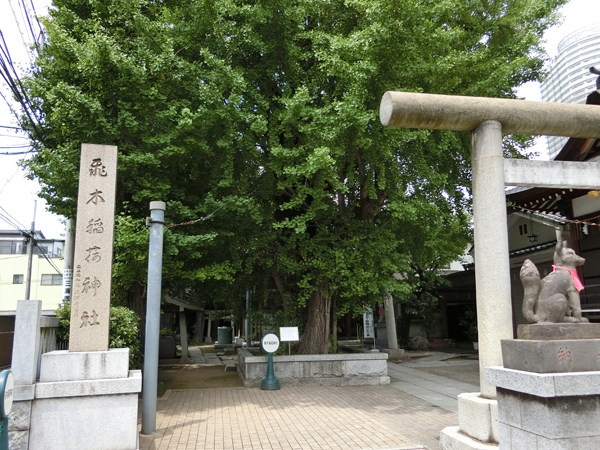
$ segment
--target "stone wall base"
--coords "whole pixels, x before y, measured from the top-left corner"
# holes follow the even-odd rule
[[[357,354],[335,355],[312,355],[278,356],[273,357],[274,365],[274,374],[282,386],[320,385],[326,386],[390,385],[390,379],[387,373],[387,363],[388,355],[384,353],[371,352]],[[238,349],[238,373],[245,387],[258,387],[266,376],[267,366],[267,356],[255,356],[246,349]]]
[[[498,399],[500,406],[499,414],[500,420],[501,450],[516,450],[529,448],[543,450],[565,449],[592,450],[600,449],[600,396],[596,395],[584,396],[544,398],[528,394],[498,388]]]
[[[497,386],[500,450],[517,450],[526,449],[549,450],[575,449],[580,450],[595,450],[600,448],[600,372],[535,373],[500,367],[490,367],[485,369],[489,383]]]
[[[128,371],[129,349],[111,349],[104,352],[52,352],[42,355],[40,382],[30,385],[15,386],[15,403],[9,419],[10,450],[139,450],[139,441],[137,425],[138,395],[142,387],[141,371]]]
[[[138,394],[119,394],[115,395],[84,396],[40,399],[33,403],[29,450],[135,450],[139,449],[137,426]]]
[[[28,450],[29,434],[29,430],[23,430],[25,431],[17,430],[10,430],[9,426],[9,450]]]

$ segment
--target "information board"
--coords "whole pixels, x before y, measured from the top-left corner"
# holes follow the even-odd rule
[[[364,338],[374,339],[375,338],[374,331],[374,321],[373,317],[372,310],[368,309],[363,315],[363,322]]]
[[[280,340],[283,342],[295,342],[299,341],[299,334],[298,327],[280,327]]]

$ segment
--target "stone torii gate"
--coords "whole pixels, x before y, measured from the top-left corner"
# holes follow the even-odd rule
[[[446,448],[481,448],[482,442],[498,443],[496,389],[485,380],[485,367],[502,366],[501,339],[513,339],[511,293],[505,186],[549,187],[553,188],[600,189],[600,165],[582,162],[533,161],[503,158],[502,133],[563,136],[582,138],[600,138],[600,106],[538,102],[519,100],[428,94],[388,91],[383,95],[380,106],[380,119],[383,126],[461,131],[471,131],[471,145],[476,283],[481,393],[459,396],[459,425],[461,433],[442,431],[441,447]],[[460,441],[460,447],[453,447],[450,441]]]

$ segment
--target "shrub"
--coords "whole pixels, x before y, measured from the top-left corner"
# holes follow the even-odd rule
[[[141,344],[139,336],[139,317],[132,311],[125,307],[111,307],[110,312],[109,335],[109,348],[129,348],[129,369],[135,369],[139,368],[141,361]],[[59,327],[57,334],[58,339],[64,341],[69,339],[69,335],[70,317],[71,309],[70,305],[65,305],[55,311],[56,315],[60,318]]]
[[[159,335],[161,337],[176,337],[177,334],[176,331],[169,328],[162,328],[161,330],[160,328]]]
[[[408,348],[409,350],[420,351],[425,351],[429,349],[429,343],[428,339],[422,336],[417,336],[409,339]]]

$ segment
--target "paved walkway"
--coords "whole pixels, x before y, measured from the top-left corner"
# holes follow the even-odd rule
[[[204,364],[213,365],[223,365],[223,363],[219,357],[214,353],[203,353],[199,347],[189,347],[188,349],[189,355],[192,361],[192,364],[197,365],[206,365]]]
[[[460,372],[474,372],[474,361],[453,361],[454,355],[435,354],[417,361],[399,364],[388,364],[392,384],[388,386],[332,387],[303,386],[299,387],[283,387],[278,391],[262,391],[256,388],[238,388],[187,390],[171,390],[158,400],[156,435],[140,437],[140,450],[185,450],[194,449],[217,450],[326,450],[394,450],[439,449],[439,432],[445,427],[458,424],[455,396],[460,392],[477,391],[477,386],[460,380]],[[459,368],[453,379],[426,372],[440,367]]]
[[[457,395],[466,392],[479,392],[479,384],[477,380],[479,372],[479,361],[475,359],[456,359],[462,355],[439,353],[434,353],[433,355],[409,362],[398,364],[388,363],[388,374],[391,379],[391,386],[449,411],[457,413],[458,409]],[[437,374],[428,372],[427,369],[436,369]]]

